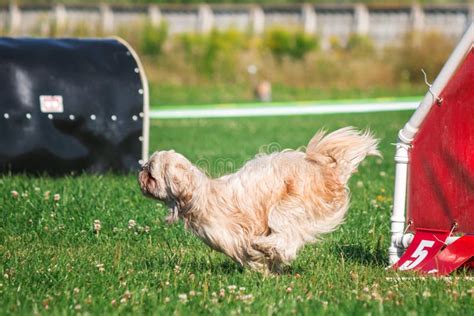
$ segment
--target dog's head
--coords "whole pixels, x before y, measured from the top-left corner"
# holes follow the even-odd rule
[[[172,212],[172,216],[171,220],[177,219],[178,212],[190,202],[196,187],[197,175],[197,170],[185,157],[171,150],[169,151],[161,151],[155,152],[143,166],[139,174],[138,178],[141,190],[145,195],[159,200],[163,202],[169,207]]]

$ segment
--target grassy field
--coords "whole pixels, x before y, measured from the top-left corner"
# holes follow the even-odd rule
[[[135,175],[76,176],[62,178],[11,176],[0,176],[0,314],[133,314],[180,315],[203,314],[223,315],[242,314],[262,315],[285,314],[461,315],[473,314],[474,306],[474,282],[462,278],[470,272],[457,272],[456,278],[396,280],[397,273],[386,269],[393,184],[393,145],[397,131],[409,116],[408,112],[393,113],[242,119],[172,120],[152,122],[151,149],[175,148],[216,176],[239,166],[259,152],[282,148],[295,148],[305,144],[319,128],[325,127],[330,130],[347,125],[373,129],[382,140],[380,147],[386,159],[369,158],[351,180],[352,204],[346,222],[338,231],[325,237],[323,242],[305,247],[293,265],[282,275],[267,277],[241,269],[229,259],[209,249],[183,229],[182,225],[167,226],[164,221],[166,211],[152,200],[146,199],[140,194]]]
[[[258,102],[253,93],[253,89],[251,84],[228,84],[224,83],[214,84],[190,86],[171,85],[166,83],[156,82],[150,82],[150,104],[155,107],[172,106],[185,106],[205,104],[226,103],[235,103]],[[298,101],[331,100],[373,98],[381,98],[393,96],[402,97],[420,96],[426,93],[426,85],[416,85],[406,86],[402,85],[395,87],[382,87],[362,90],[357,88],[347,89],[323,89],[307,87],[292,87],[275,84],[272,88],[272,100],[278,102]]]

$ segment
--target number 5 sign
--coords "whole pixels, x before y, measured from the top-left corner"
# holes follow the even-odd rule
[[[405,253],[400,259],[399,261],[392,266],[394,269],[405,270],[419,269],[437,254],[444,245],[446,240],[450,233],[449,231],[442,231],[418,229],[415,234],[413,241],[407,249]]]

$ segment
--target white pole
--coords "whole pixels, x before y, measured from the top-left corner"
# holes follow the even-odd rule
[[[406,203],[407,177],[408,173],[409,151],[412,142],[421,124],[429,112],[433,104],[442,100],[438,99],[440,94],[447,84],[472,47],[474,40],[474,23],[472,23],[449,58],[431,87],[424,97],[418,108],[404,127],[398,134],[398,141],[395,156],[396,167],[395,174],[394,201],[391,220],[391,243],[388,251],[390,266],[398,261],[403,251],[412,239],[403,237],[404,230]]]
[[[395,170],[395,177],[394,198],[393,209],[391,219],[391,243],[388,251],[389,253],[389,262],[391,266],[400,259],[403,249],[401,242],[405,228],[405,204],[406,198],[407,176],[409,158],[408,154],[410,145],[402,140],[400,136],[402,130],[399,133],[399,138],[396,149],[395,158],[396,165]]]

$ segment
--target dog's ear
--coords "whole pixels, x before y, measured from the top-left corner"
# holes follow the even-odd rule
[[[178,161],[168,161],[164,166],[165,178],[171,194],[174,197],[182,202],[187,203],[192,197],[192,192],[194,191],[196,179],[195,180],[196,175],[192,172],[192,165]]]
[[[157,183],[156,182],[156,181],[152,176],[150,172],[147,168],[144,168],[139,174],[138,179],[142,192],[147,195],[150,194],[152,195],[154,191],[155,193]]]

